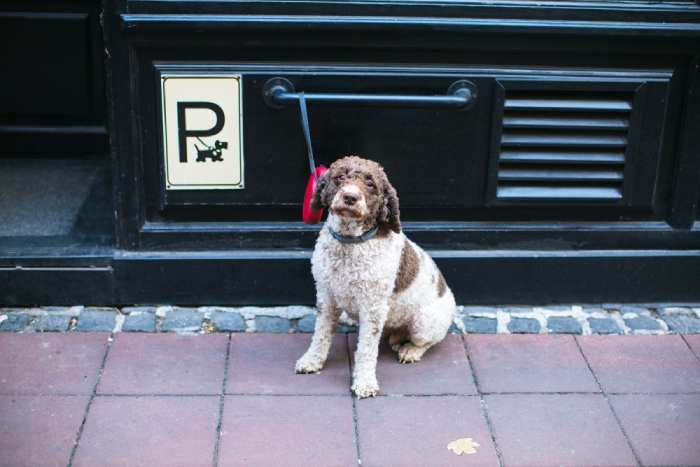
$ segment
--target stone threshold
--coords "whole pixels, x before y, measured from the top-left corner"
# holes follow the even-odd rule
[[[0,331],[11,332],[173,332],[181,334],[200,334],[220,332],[313,333],[316,314],[314,307],[298,306],[264,307],[227,307],[217,306],[185,307],[161,305],[157,306],[99,307],[88,306],[17,308],[0,308]],[[489,334],[660,335],[677,333],[690,334],[700,333],[700,304],[645,304],[641,305],[600,304],[594,305],[521,306],[459,306],[450,333]],[[343,313],[337,331],[341,333],[357,332],[356,324]]]

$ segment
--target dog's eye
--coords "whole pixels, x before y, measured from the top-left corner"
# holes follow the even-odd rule
[[[335,182],[342,182],[345,178],[345,176],[341,174],[335,176],[334,179]]]

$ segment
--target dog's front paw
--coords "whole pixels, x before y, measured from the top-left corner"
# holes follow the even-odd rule
[[[323,366],[323,362],[316,358],[310,357],[304,354],[296,363],[295,368],[295,372],[302,374],[315,373],[320,371]]]
[[[373,397],[377,395],[379,391],[379,387],[378,383],[376,379],[372,381],[360,380],[356,380],[352,386],[352,390],[357,397],[361,399],[362,398]]]

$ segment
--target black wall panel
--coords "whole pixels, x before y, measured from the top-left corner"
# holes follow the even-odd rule
[[[6,47],[3,63],[3,69],[0,75],[3,85],[0,89],[0,98],[3,103],[0,114],[3,119],[17,121],[58,121],[62,118],[81,120],[90,117],[91,101],[92,74],[90,69],[88,35],[89,15],[85,13],[23,13],[0,17],[0,39]]]
[[[79,266],[66,261],[64,252],[52,251],[40,258],[17,254],[1,263],[0,275],[13,291],[0,292],[0,300],[17,304],[88,301],[107,303],[256,304],[313,303],[313,290],[308,261],[318,227],[300,223],[300,201],[307,175],[304,145],[295,107],[276,110],[265,107],[260,90],[270,76],[285,76],[301,91],[440,94],[454,78],[477,82],[480,97],[474,109],[460,114],[426,110],[310,106],[312,131],[319,161],[326,163],[347,152],[364,153],[383,162],[399,190],[406,234],[433,253],[461,303],[700,301],[700,231],[697,227],[700,175],[700,7],[692,2],[596,1],[480,1],[186,0],[31,1],[0,4],[0,31],[6,50],[2,76],[17,92],[3,90],[4,110],[0,108],[0,143],[16,152],[91,151],[106,141],[104,112],[109,115],[114,184],[116,247],[82,256]],[[158,73],[162,70],[237,70],[243,74],[246,190],[164,193]],[[524,97],[576,103],[554,115],[536,105],[506,109],[503,102]],[[550,197],[548,187],[593,188],[579,193],[599,195],[598,199]],[[580,110],[588,101],[609,101],[625,107],[606,119],[607,104],[592,112]],[[498,195],[499,187],[527,187],[526,197]],[[513,162],[519,151],[532,159],[523,163]]]
[[[0,141],[6,154],[33,154],[53,156],[106,153],[107,139],[104,112],[105,104],[102,30],[99,21],[101,6],[100,1],[44,1],[32,0],[23,2],[3,2],[0,6],[0,42],[2,49],[2,62],[0,66],[0,102]]]

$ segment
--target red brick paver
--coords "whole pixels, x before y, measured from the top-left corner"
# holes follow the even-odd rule
[[[599,388],[572,336],[560,335],[468,335],[466,338],[470,355],[480,386],[482,392],[598,392]]]
[[[357,465],[356,450],[353,439],[354,428],[353,424],[352,401],[349,396],[227,396],[222,426],[219,467],[244,466],[248,467],[287,466],[348,466]]]
[[[450,394],[469,395],[476,394],[476,389],[464,346],[461,337],[456,335],[448,335],[443,342],[429,349],[420,361],[412,364],[403,364],[398,361],[397,353],[391,350],[385,338],[381,341],[377,370],[377,377],[379,382],[381,394],[428,395]],[[357,336],[353,334],[350,338],[350,345],[353,358],[357,345]]]
[[[603,395],[589,394],[532,394],[528,395],[496,395],[486,396],[487,410],[493,425],[496,441],[501,451],[505,465],[530,467],[562,465],[591,466],[636,466],[636,461]]]
[[[226,334],[195,336],[180,336],[172,334],[147,334],[123,333],[117,335],[108,356],[97,393],[108,394],[220,394],[223,382],[228,338]]]
[[[481,411],[479,398],[471,396],[445,396],[443,397],[382,397],[358,401],[357,405],[360,454],[363,466],[420,466],[424,465],[445,466],[497,466],[498,462],[487,425]],[[447,449],[447,444],[461,438],[470,438],[479,444],[474,454],[458,455]]]
[[[106,350],[109,335],[105,333],[73,334],[51,334],[47,333],[19,334],[1,333],[0,338],[0,394],[18,393],[25,394],[88,394],[92,393]]]
[[[648,393],[681,392],[700,387],[700,362],[677,334],[663,336],[591,336],[579,338],[581,347],[598,379],[606,392],[644,392]]]
[[[219,407],[219,397],[206,396],[148,397],[117,396],[113,397],[97,397],[92,405],[73,464],[74,467],[117,466],[140,467],[211,467],[213,456]]]
[[[644,465],[678,465],[697,466],[700,462],[700,393],[691,395],[629,395],[611,396],[613,406],[633,446]]]
[[[84,415],[89,396],[8,396],[0,396],[0,467],[64,467],[68,464],[71,451]]]
[[[699,359],[700,357],[700,334],[695,334],[691,335],[684,335],[683,337],[691,348],[692,350]]]
[[[295,374],[295,361],[304,354],[310,342],[311,336],[307,334],[232,334],[227,393],[263,394],[348,394],[351,384],[347,352],[347,343],[345,335],[336,335],[327,361],[322,371],[316,374]]]

